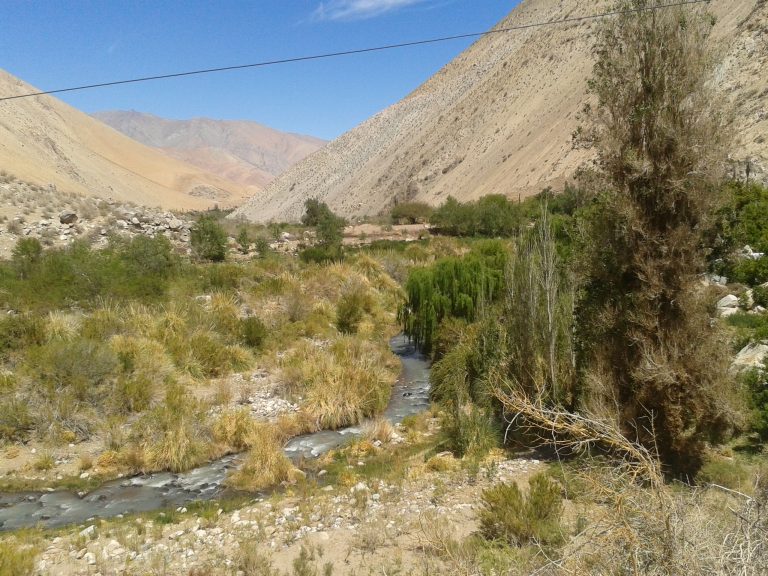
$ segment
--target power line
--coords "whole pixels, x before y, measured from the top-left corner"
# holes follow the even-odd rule
[[[99,88],[167,79],[237,70],[272,66],[339,57],[426,45],[471,38],[478,38],[494,34],[506,33],[540,27],[594,20],[609,17],[705,3],[709,3],[712,0],[684,0],[667,4],[608,12],[592,15],[572,17],[546,22],[532,23],[487,31],[462,34],[372,47],[289,58],[246,64],[189,71],[144,77],[85,85],[73,87],[1,97],[0,102],[23,98]]]

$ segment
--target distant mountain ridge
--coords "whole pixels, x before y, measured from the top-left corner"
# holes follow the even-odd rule
[[[416,200],[438,205],[451,195],[465,202],[493,192],[516,198],[530,195],[549,185],[560,189],[578,166],[594,158],[594,152],[572,147],[572,134],[579,124],[579,113],[588,100],[587,83],[593,64],[594,19],[578,22],[537,27],[484,36],[407,97],[354,128],[281,175],[233,214],[257,221],[296,221],[301,215],[306,198],[317,197],[342,215],[352,217],[380,213],[397,201]],[[751,161],[753,173],[768,174],[768,115],[765,111],[768,100],[768,5],[764,0],[714,0],[706,6],[717,18],[714,36],[723,41],[724,56],[715,81],[736,109],[738,142],[734,158]],[[600,13],[614,5],[610,0],[525,0],[497,25],[498,29]]]
[[[45,186],[53,184],[59,190],[151,206],[184,210],[203,209],[216,205],[233,206],[241,203],[246,196],[257,190],[214,175],[197,167],[180,161],[135,141],[51,96],[38,96],[0,102],[0,168],[22,180]],[[0,69],[0,95],[6,96],[35,92],[39,90]]]
[[[174,120],[136,111],[105,111],[92,114],[93,117],[143,144],[161,149],[166,154],[242,185],[263,187],[284,171],[325,145],[326,141],[310,136],[283,132],[249,121],[216,120],[207,118],[196,118],[188,120]]]

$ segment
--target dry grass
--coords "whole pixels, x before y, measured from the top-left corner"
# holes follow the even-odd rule
[[[284,454],[281,441],[274,427],[267,424],[256,424],[250,434],[251,448],[247,455],[243,464],[226,482],[235,489],[253,492],[284,483],[293,483],[303,475],[290,461]]]
[[[390,441],[394,432],[394,428],[390,421],[382,418],[376,418],[376,419],[366,422],[363,428],[363,436],[370,441],[378,441],[382,443],[386,443]]]

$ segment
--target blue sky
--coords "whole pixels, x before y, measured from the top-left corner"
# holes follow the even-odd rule
[[[131,0],[3,0],[0,42],[0,67],[41,89],[55,89],[84,84],[351,49],[489,29],[512,10],[519,0]],[[333,59],[63,94],[58,97],[86,112],[114,109],[132,109],[171,118],[205,117],[254,120],[279,129],[333,138],[408,94],[471,43],[465,40],[435,45]]]

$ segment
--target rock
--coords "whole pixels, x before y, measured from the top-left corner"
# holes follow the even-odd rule
[[[724,317],[730,316],[738,311],[739,301],[738,297],[732,294],[728,294],[719,300],[716,305],[717,311],[719,316]]]
[[[768,345],[764,342],[751,343],[744,347],[737,355],[732,364],[732,368],[738,371],[753,369],[765,369],[765,362],[768,357]]]
[[[80,531],[79,536],[82,537],[88,537],[92,536],[95,532],[95,525],[91,525]]]
[[[173,231],[177,231],[181,229],[183,226],[183,222],[180,220],[176,218],[172,218],[168,223],[168,228]]]
[[[84,556],[85,562],[89,565],[95,565],[96,563],[96,557],[94,553],[92,552],[87,552]]]
[[[59,216],[59,220],[61,224],[71,224],[75,223],[78,219],[76,212],[64,210],[66,211],[61,212]]]

